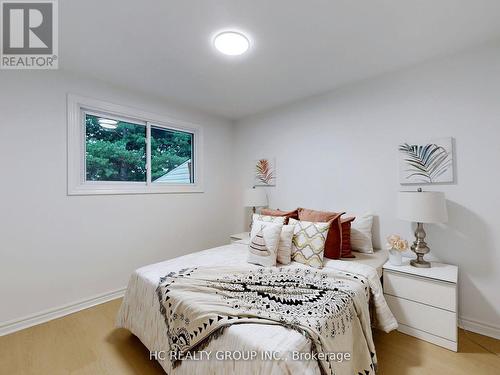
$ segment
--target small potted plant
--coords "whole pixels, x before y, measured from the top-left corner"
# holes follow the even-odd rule
[[[389,259],[390,263],[396,266],[402,266],[402,253],[408,249],[408,242],[400,237],[399,235],[392,235],[387,238],[387,243],[386,247],[389,251]]]

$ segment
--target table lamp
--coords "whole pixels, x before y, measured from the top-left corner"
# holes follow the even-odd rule
[[[410,264],[415,267],[426,268],[430,267],[431,263],[423,259],[424,255],[429,253],[430,249],[425,241],[426,234],[423,227],[423,223],[445,223],[448,219],[445,195],[441,192],[422,191],[420,187],[417,191],[407,191],[399,192],[398,201],[398,218],[400,219],[417,223],[417,227],[415,233],[415,241],[411,247],[411,250],[416,253],[417,259],[410,260]]]
[[[257,189],[255,187],[244,190],[244,194],[244,199],[243,199],[245,207],[252,207],[252,214],[256,214],[256,207],[263,207],[268,204],[266,192],[262,189]],[[252,218],[250,222],[252,223]]]

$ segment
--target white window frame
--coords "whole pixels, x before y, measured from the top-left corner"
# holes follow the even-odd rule
[[[67,101],[67,140],[68,144],[67,151],[68,172],[67,191],[68,195],[94,195],[117,194],[144,194],[167,193],[203,193],[203,131],[201,126],[190,123],[143,111],[138,109],[72,94],[68,94]],[[194,183],[189,184],[151,183],[151,166],[147,164],[147,182],[126,182],[86,181],[85,169],[86,165],[85,156],[85,128],[84,113],[93,113],[107,115],[146,127],[146,140],[150,140],[151,126],[193,133],[193,163]],[[151,149],[150,142],[146,142],[147,161],[150,161]]]

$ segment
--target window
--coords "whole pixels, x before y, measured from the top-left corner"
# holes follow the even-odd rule
[[[192,164],[193,166],[192,156],[193,134],[189,132],[179,131],[152,126],[151,129],[151,179],[153,183],[194,183],[194,176],[192,172]]]
[[[86,181],[106,181],[145,182],[147,173],[146,162],[146,128],[145,124],[140,124],[112,119],[111,116],[101,116],[85,113],[85,173]]]
[[[202,139],[201,130],[198,126],[168,119],[129,108],[85,98],[68,95],[68,195],[89,194],[165,193],[188,192],[202,192],[200,158]]]

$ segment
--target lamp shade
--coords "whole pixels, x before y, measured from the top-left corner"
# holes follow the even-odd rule
[[[244,206],[247,207],[261,207],[266,206],[268,202],[266,193],[263,189],[249,188],[244,191]]]
[[[448,219],[445,195],[441,192],[428,192],[405,191],[403,192],[399,192],[398,201],[398,217],[403,220],[420,223],[445,223]]]

